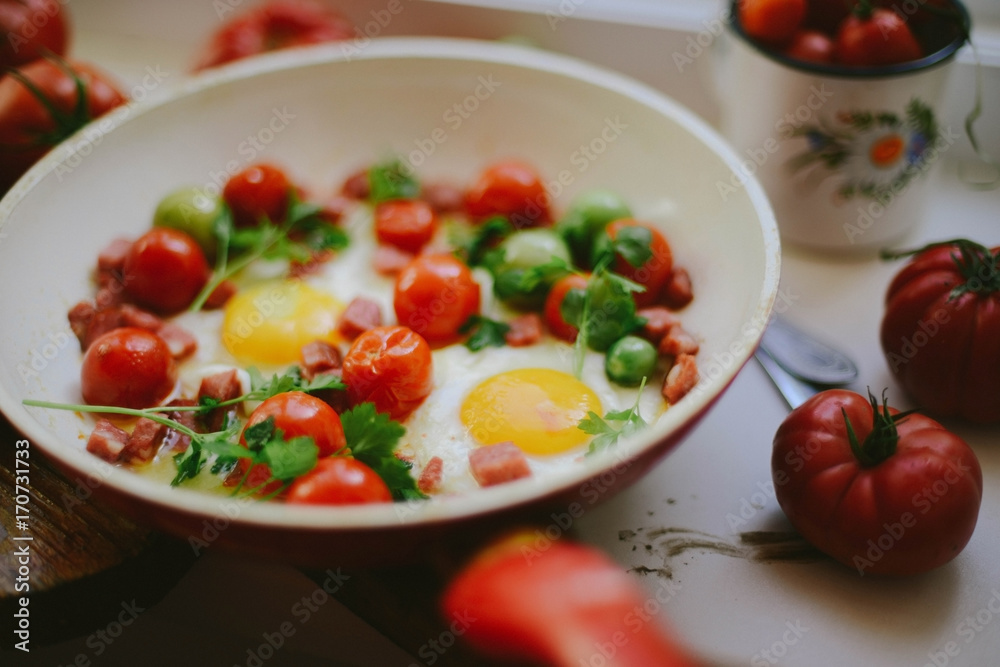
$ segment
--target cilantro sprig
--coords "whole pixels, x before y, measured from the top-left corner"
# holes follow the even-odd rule
[[[504,347],[506,343],[506,336],[511,326],[503,322],[492,320],[477,314],[470,317],[459,329],[459,333],[463,335],[470,334],[464,344],[469,350],[476,352],[489,347]]]
[[[588,412],[588,416],[579,422],[578,427],[586,433],[595,436],[589,445],[588,456],[617,445],[621,438],[627,438],[649,426],[639,412],[639,400],[646,382],[645,377],[640,385],[635,404],[630,409],[618,411],[608,411],[603,418],[593,411]]]
[[[342,249],[348,245],[349,239],[345,232],[322,218],[322,207],[312,203],[300,201],[292,192],[284,221],[278,224],[264,218],[254,227],[236,228],[231,210],[224,204],[212,227],[218,243],[215,268],[211,278],[189,307],[192,312],[199,311],[217,287],[257,260],[286,260],[302,262],[307,260],[317,252]]]
[[[416,482],[410,473],[411,465],[396,456],[395,451],[400,439],[405,433],[405,428],[385,414],[377,412],[373,403],[364,402],[341,414],[341,421],[348,449],[353,457],[372,468],[386,483],[395,499],[400,500],[422,499],[427,497],[416,487]]]
[[[387,201],[405,199],[416,199],[420,193],[420,183],[414,176],[411,168],[399,159],[392,159],[374,165],[369,169],[368,174],[370,189],[369,199],[375,204]]]
[[[208,396],[201,397],[196,408],[175,407],[171,408],[150,408],[154,409],[168,409],[172,411],[188,409],[194,409],[202,414],[220,407],[226,407],[248,401],[262,401],[279,394],[291,391],[300,391],[308,393],[331,389],[345,389],[346,386],[336,374],[320,374],[308,381],[304,379],[298,366],[293,366],[280,375],[274,374],[268,379],[254,366],[246,369],[250,377],[251,391],[232,399],[221,401]]]

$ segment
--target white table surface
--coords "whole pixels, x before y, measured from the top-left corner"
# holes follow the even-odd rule
[[[771,438],[788,409],[761,369],[751,362],[698,429],[639,484],[589,511],[573,525],[578,537],[609,552],[625,568],[646,568],[657,572],[637,576],[653,599],[669,597],[652,621],[669,624],[695,652],[713,664],[830,667],[850,665],[993,667],[1000,662],[1000,429],[952,425],[975,449],[984,470],[985,490],[978,528],[966,550],[952,563],[926,576],[900,581],[875,580],[830,562],[794,563],[758,562],[736,549],[723,556],[727,545],[738,545],[740,532],[789,530],[769,488]],[[85,637],[32,651],[30,662],[15,654],[16,664],[69,665],[82,653],[96,665],[247,665],[252,651],[285,622],[294,621],[296,631],[264,666],[341,665],[407,667],[423,663],[401,651],[331,598],[305,622],[293,611],[297,602],[314,592],[317,586],[294,568],[207,552],[162,602],[147,610],[98,657]],[[884,292],[899,264],[867,259],[830,258],[785,248],[782,283],[789,319],[851,353],[862,371],[856,389],[888,387],[898,407],[906,407],[879,350],[877,338]],[[998,243],[1000,191],[973,192],[958,179],[956,162],[946,162],[929,186],[933,191],[924,226],[912,243],[964,236],[992,245]],[[160,66],[176,81],[190,58],[190,45],[106,31],[95,16],[82,16],[74,52],[106,66],[130,85],[139,85],[149,66]],[[668,558],[662,528],[703,537],[711,546],[690,549]],[[103,1],[90,4],[106,8],[117,4]]]

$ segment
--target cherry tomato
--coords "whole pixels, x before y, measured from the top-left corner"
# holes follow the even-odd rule
[[[198,70],[217,66],[251,56],[275,50],[354,38],[356,34],[354,26],[343,16],[322,4],[297,0],[272,0],[241,15],[228,18],[227,22],[211,35],[196,66]]]
[[[834,59],[834,43],[832,39],[822,32],[814,30],[801,30],[795,34],[785,52],[788,57],[805,62],[820,64],[831,64]]]
[[[841,25],[836,37],[835,48],[836,61],[846,66],[865,67],[886,66],[916,60],[922,57],[922,49],[910,30],[905,20],[893,11],[877,8],[869,14],[851,14]]]
[[[286,500],[290,504],[339,505],[392,502],[391,491],[381,477],[365,464],[353,458],[341,456],[320,459],[313,470],[296,479],[289,488]]]
[[[263,217],[272,222],[282,222],[286,216],[293,185],[282,169],[270,164],[262,163],[252,165],[232,176],[227,182],[223,190],[223,198],[232,210],[235,226],[240,227],[252,227],[258,225]]]
[[[671,276],[673,268],[672,250],[667,240],[655,226],[632,219],[622,219],[611,223],[597,242],[598,249],[617,239],[622,230],[630,228],[638,228],[648,230],[650,237],[649,248],[653,255],[639,267],[633,266],[619,254],[616,258],[612,268],[617,273],[645,287],[646,291],[633,293],[636,306],[645,307],[653,305],[659,301],[660,292]]]
[[[0,79],[0,195],[9,189],[25,171],[49,151],[52,147],[78,130],[92,120],[125,103],[125,97],[107,75],[92,66],[80,62],[58,63],[44,59],[34,61],[18,69],[19,74],[9,73]],[[78,108],[78,83],[82,85],[86,103]],[[21,77],[31,83],[43,98],[44,102],[22,82]]]
[[[251,414],[241,434],[240,445],[247,446],[244,436],[246,429],[273,417],[275,430],[282,430],[285,441],[302,435],[312,438],[319,450],[318,454],[321,459],[335,454],[347,446],[340,418],[333,408],[317,397],[298,391],[292,391],[278,394],[262,402]],[[257,489],[258,494],[267,495],[281,488],[281,480],[268,481],[272,478],[270,468],[264,464],[254,464],[247,473],[248,459],[241,459],[227,477],[225,482],[227,486],[234,486],[242,480],[245,489]]]
[[[431,205],[423,200],[393,200],[380,203],[376,206],[374,214],[374,226],[377,239],[380,243],[388,244],[412,253],[417,253],[433,238],[438,226],[438,217]]]
[[[157,227],[151,230],[135,241],[126,256],[123,270],[125,293],[138,304],[164,314],[172,314],[180,311],[190,305],[209,280],[210,270],[203,251],[196,241],[190,236],[174,229]]]
[[[65,55],[69,40],[69,29],[68,20],[62,3],[54,0],[0,0],[0,72],[5,72],[8,68],[20,66],[49,54],[61,56]]]
[[[806,16],[807,6],[806,0],[739,0],[737,10],[740,23],[749,37],[771,44],[786,44],[801,26]]]
[[[579,290],[585,292],[587,288],[588,278],[579,274],[570,274],[562,278],[555,283],[546,298],[543,311],[545,321],[551,333],[558,338],[571,342],[575,341],[579,331],[577,327],[566,322],[562,315],[561,308],[567,294],[571,290]]]
[[[346,385],[350,404],[355,405],[365,402],[372,402],[378,412],[387,414],[393,419],[402,421],[426,399],[433,387],[433,375],[431,350],[426,340],[412,330],[402,326],[376,327],[364,333],[356,339],[343,359],[342,378]]]
[[[431,254],[416,257],[400,271],[396,280],[394,292],[394,308],[399,324],[410,328],[434,345],[453,342],[460,337],[459,330],[480,308],[480,287],[473,277],[470,268],[450,254]]]
[[[519,161],[509,160],[495,163],[483,171],[477,180],[466,193],[465,206],[467,214],[475,220],[483,220],[496,215],[508,217],[517,228],[536,226],[550,223],[552,218],[549,206],[549,197],[544,184],[534,168]]]
[[[932,246],[919,252],[895,277],[888,287],[880,335],[881,345],[891,371],[917,405],[939,417],[958,416],[975,422],[992,423],[1000,420],[1000,311],[1000,247],[988,249],[968,240],[952,244]]]
[[[130,327],[125,327],[112,330],[100,336],[91,344],[84,356],[81,371],[81,389],[84,401],[89,404],[139,409],[158,405],[173,391],[177,380],[177,371],[174,360],[166,343],[158,336],[148,330]]]
[[[965,547],[975,528],[981,503],[983,479],[980,464],[968,444],[935,421],[918,413],[901,416],[884,401],[843,390],[826,390],[808,400],[787,416],[775,435],[772,456],[772,471],[778,502],[795,528],[815,547],[862,574],[910,575],[928,571],[950,561]]]

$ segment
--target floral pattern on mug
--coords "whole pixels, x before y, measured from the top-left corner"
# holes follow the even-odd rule
[[[903,118],[893,112],[851,111],[838,111],[832,124],[803,126],[792,132],[789,136],[806,138],[808,149],[790,161],[789,166],[794,172],[817,166],[844,177],[836,193],[842,198],[863,197],[880,200],[898,193],[929,166],[928,149],[933,146],[938,137],[938,126],[933,110],[918,98],[908,104]]]

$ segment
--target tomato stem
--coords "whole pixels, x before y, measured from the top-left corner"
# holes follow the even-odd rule
[[[1000,253],[994,254],[989,248],[968,239],[954,239],[948,241],[933,243],[914,250],[894,252],[884,249],[879,253],[882,259],[890,260],[912,256],[941,247],[954,247],[958,252],[952,254],[952,258],[964,281],[953,288],[949,297],[953,300],[967,293],[986,295],[1000,292]]]
[[[858,0],[853,11],[854,15],[861,19],[866,20],[870,19],[872,17],[875,8],[871,0]]]
[[[879,405],[878,400],[869,389],[869,397],[872,408],[872,430],[862,443],[859,439],[847,414],[845,409],[841,408],[851,448],[856,458],[863,467],[867,468],[876,466],[895,454],[899,438],[897,427],[897,423],[915,411],[910,411],[891,414],[886,395],[887,389],[883,391],[882,406]]]

